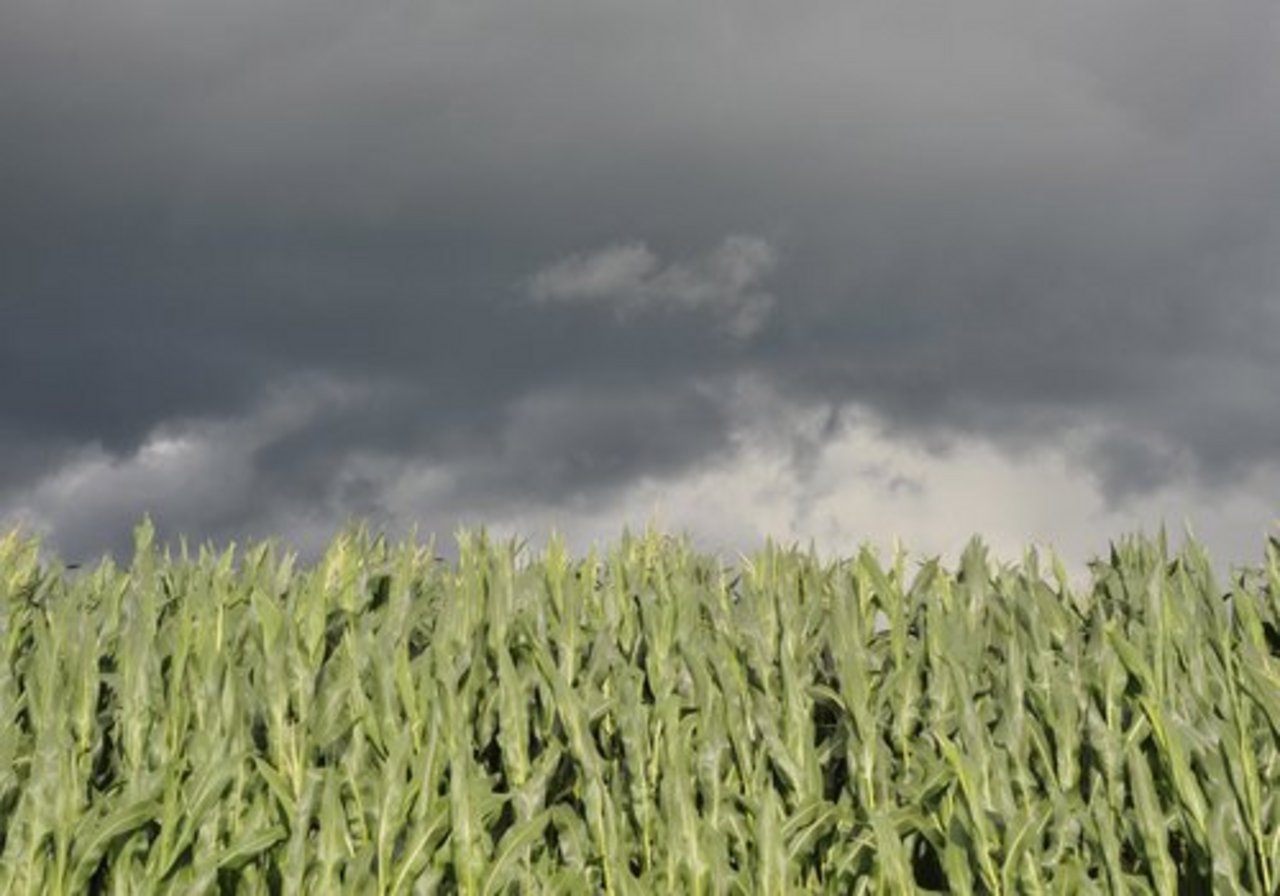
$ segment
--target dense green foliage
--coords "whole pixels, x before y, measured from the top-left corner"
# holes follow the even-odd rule
[[[572,560],[555,541],[538,558],[479,536],[461,536],[458,563],[438,561],[429,545],[391,545],[357,530],[339,537],[316,566],[300,571],[270,544],[189,558],[158,551],[150,524],[140,526],[132,565],[68,573],[17,533],[0,543],[0,891],[17,893],[786,892],[1277,892],[1280,875],[1280,543],[1269,543],[1264,564],[1222,588],[1194,544],[1172,557],[1160,541],[1125,540],[1075,589],[1056,561],[997,568],[975,542],[953,570],[899,556],[883,563],[870,549],[837,563],[773,545],[733,568],[656,533],[625,538],[605,555]]]

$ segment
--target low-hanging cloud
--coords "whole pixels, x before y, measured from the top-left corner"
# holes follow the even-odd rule
[[[169,422],[149,432],[134,451],[120,455],[91,444],[15,492],[0,510],[0,531],[12,524],[51,535],[67,559],[83,562],[105,547],[127,557],[131,523],[148,514],[158,517],[166,532],[188,536],[197,542],[203,537],[236,538],[251,532],[256,538],[274,535],[270,524],[299,509],[275,477],[264,477],[256,453],[329,415],[368,400],[370,388],[312,378],[270,389],[257,404],[231,419],[212,417]],[[326,527],[350,511],[368,511],[331,497],[343,483],[335,482],[312,495],[314,503],[304,510],[314,515],[317,503],[334,503]],[[301,531],[294,520],[289,532],[290,540],[313,548],[318,540]],[[246,508],[255,508],[253,524],[245,526]]]
[[[730,235],[703,257],[664,265],[643,241],[617,244],[583,255],[573,255],[546,267],[531,278],[530,291],[534,301],[543,304],[603,304],[614,308],[620,321],[647,311],[710,312],[729,335],[744,339],[760,331],[775,306],[775,298],[761,286],[778,264],[778,252],[770,242],[758,236]]]

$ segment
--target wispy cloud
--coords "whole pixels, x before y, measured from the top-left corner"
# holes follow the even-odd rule
[[[639,241],[612,245],[584,255],[573,255],[546,267],[531,278],[530,293],[535,302],[542,304],[599,304],[613,306],[620,320],[645,312],[669,310],[712,313],[726,332],[738,338],[747,338],[761,329],[775,306],[775,297],[761,286],[777,265],[780,257],[770,241],[751,235],[730,235],[713,250],[698,258],[664,264],[647,245]]]

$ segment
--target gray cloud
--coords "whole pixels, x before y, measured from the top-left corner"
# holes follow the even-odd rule
[[[675,263],[664,267],[646,245],[638,242],[619,244],[585,255],[572,255],[534,274],[530,287],[532,298],[539,303],[611,303],[620,323],[637,314],[656,310],[711,311],[729,335],[746,339],[761,330],[773,308],[775,297],[757,287],[777,264],[777,252],[766,240],[748,235],[727,236],[714,251],[692,263]]]
[[[194,531],[220,531],[390,507],[385,490],[410,467],[448,470],[454,509],[553,506],[566,494],[616,496],[638,481],[727,462],[744,423],[727,398],[747,378],[767,382],[791,407],[820,416],[864,408],[890,438],[939,450],[958,438],[986,440],[1011,456],[1061,449],[1119,502],[1189,479],[1224,490],[1280,455],[1280,120],[1280,13],[1260,1],[1087,0],[1056,9],[998,0],[945,8],[828,1],[770,8],[665,0],[633,6],[548,0],[399,3],[369,9],[327,0],[211,3],[114,0],[92,5],[16,0],[0,9],[0,380],[0,443],[0,513],[37,495],[51,524],[79,543],[122,526],[135,504],[99,497],[82,517],[48,484],[96,457],[95,482],[124,482]],[[233,441],[246,486],[221,503],[198,500],[197,475],[168,475],[148,459],[158,433],[189,426],[238,433],[286,385],[311,378],[353,389],[359,402],[323,401],[293,425]],[[815,469],[844,423],[778,441],[797,469]]]

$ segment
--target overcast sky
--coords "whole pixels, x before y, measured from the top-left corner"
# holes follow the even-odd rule
[[[1280,512],[1280,10],[1272,0],[968,0],[643,0],[4,0],[0,5],[0,523],[24,522],[69,561],[127,548],[133,523],[149,511],[166,537],[219,542],[273,535],[312,551],[354,516],[392,532],[452,533],[460,523],[538,538],[556,526],[580,549],[652,519],[715,550],[751,550],[768,534],[838,552],[899,537],[916,553],[952,552],[976,531],[1012,560],[1026,543],[1052,543],[1078,562],[1124,532],[1191,525],[1222,564],[1257,560]]]

